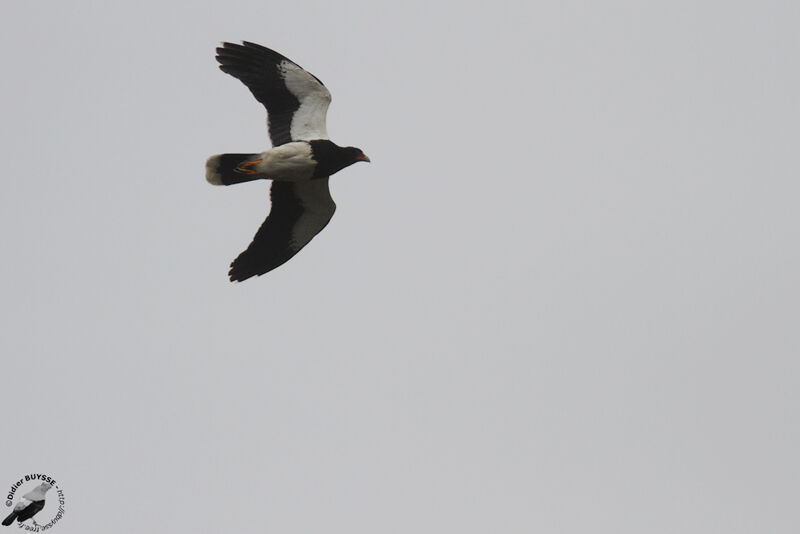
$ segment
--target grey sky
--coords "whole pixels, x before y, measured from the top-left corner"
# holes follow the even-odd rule
[[[0,83],[3,169],[0,222],[5,259],[0,265],[4,413],[0,488],[31,472],[55,476],[66,497],[66,515],[56,526],[58,534],[103,532],[444,533],[794,533],[797,528],[800,427],[798,419],[798,155],[798,8],[795,2],[289,2],[139,2],[122,7],[99,2],[7,2],[0,7],[0,31],[5,75]],[[334,94],[327,125],[333,140],[362,147],[374,163],[350,167],[330,180],[338,211],[328,227],[292,261],[267,275],[235,286],[227,281],[227,265],[247,244],[268,210],[267,183],[215,188],[204,182],[204,159],[218,152],[256,152],[268,146],[263,109],[240,82],[218,71],[213,56],[218,41],[253,40],[282,52],[321,78]]]

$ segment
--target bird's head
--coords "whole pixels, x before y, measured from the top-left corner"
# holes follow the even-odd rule
[[[347,155],[350,156],[352,163],[360,162],[358,161],[370,162],[370,159],[365,155],[361,149],[354,147],[346,147]]]

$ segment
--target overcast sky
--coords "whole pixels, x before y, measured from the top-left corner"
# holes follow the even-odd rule
[[[0,82],[0,228],[4,260],[0,265],[3,426],[0,489],[31,472],[54,476],[66,497],[66,514],[53,533],[239,532],[376,534],[595,533],[796,533],[800,495],[798,178],[799,10],[795,1],[438,2],[434,1],[171,2],[5,1],[0,8],[4,76]],[[264,276],[232,285],[226,275],[229,263],[248,243],[269,209],[267,182],[213,188],[204,179],[204,160],[217,152],[257,152],[268,147],[264,110],[241,83],[218,70],[213,54],[218,42],[246,39],[277,49],[319,77],[334,94],[327,125],[334,142],[361,147],[374,163],[350,167],[330,179],[338,211],[328,227],[289,263]],[[51,502],[37,518],[44,523],[58,508]]]

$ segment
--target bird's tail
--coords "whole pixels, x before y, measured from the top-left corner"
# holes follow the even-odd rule
[[[18,515],[16,511],[12,511],[2,522],[2,525],[7,526],[11,525],[16,517]]]
[[[261,162],[259,158],[260,154],[242,154],[231,153],[215,155],[208,159],[206,165],[206,178],[208,182],[214,185],[230,185],[254,180],[265,177],[258,173],[252,168],[256,163]]]

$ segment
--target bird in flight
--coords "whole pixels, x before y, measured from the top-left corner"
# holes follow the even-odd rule
[[[45,504],[45,494],[53,486],[48,483],[42,483],[31,491],[25,494],[15,506],[12,512],[2,521],[2,525],[9,526],[16,520],[21,523],[31,518],[44,508]]]
[[[240,153],[215,155],[206,161],[206,180],[213,185],[230,185],[260,179],[271,179],[271,210],[246,250],[232,262],[229,274],[230,281],[243,281],[253,276],[265,274],[288,261],[328,224],[336,208],[329,191],[329,176],[356,162],[370,161],[360,148],[339,146],[329,140],[326,128],[326,114],[331,98],[330,92],[318,78],[281,54],[254,43],[235,44],[226,42],[215,50],[220,69],[243,82],[267,111],[267,124],[272,148],[257,154]]]

